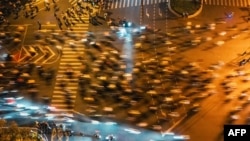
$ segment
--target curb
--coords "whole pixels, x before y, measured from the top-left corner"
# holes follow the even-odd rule
[[[195,17],[199,15],[203,9],[203,0],[201,0],[200,8],[193,14],[188,16],[187,18],[191,18]],[[170,11],[175,15],[180,18],[181,16],[182,18],[182,15],[174,11],[171,7],[171,0],[169,0],[168,5],[169,11]]]
[[[177,126],[185,119],[187,118],[187,115],[184,116],[173,125],[167,130],[164,132],[170,132]]]

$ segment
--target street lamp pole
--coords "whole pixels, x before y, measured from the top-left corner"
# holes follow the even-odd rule
[[[140,11],[141,9],[140,16],[140,25],[142,25],[144,21],[144,5],[143,1],[145,0],[141,0],[141,6]]]

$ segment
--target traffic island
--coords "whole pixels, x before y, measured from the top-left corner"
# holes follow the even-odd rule
[[[171,12],[178,17],[188,18],[192,18],[198,15],[199,15],[202,10],[203,5],[203,1],[201,0],[170,0],[168,4],[168,7]]]

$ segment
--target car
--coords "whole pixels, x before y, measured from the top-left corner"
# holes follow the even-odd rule
[[[116,139],[117,138],[113,135],[111,134],[107,136],[106,136],[105,140],[108,141],[115,141]]]
[[[181,116],[180,113],[176,112],[172,112],[168,114],[170,117],[180,117]]]
[[[241,106],[244,108],[249,105],[249,101],[248,100],[244,100],[241,102]]]
[[[238,114],[233,114],[228,117],[228,122],[231,123],[241,118],[240,117]]]
[[[250,125],[250,116],[248,116],[245,121],[245,125],[246,124]]]
[[[172,45],[173,43],[171,41],[167,40],[165,41],[165,45]]]
[[[223,87],[227,89],[233,88],[231,89],[236,89],[238,85],[236,85],[238,84],[234,82],[230,82],[228,83]]]
[[[208,24],[207,29],[212,30],[214,30],[216,25],[215,23],[210,23],[212,24]]]
[[[223,31],[218,34],[221,36],[223,36],[227,34],[227,32]]]
[[[195,103],[193,104],[192,104],[188,110],[188,114],[195,114],[195,113],[199,112],[201,107],[199,103]]]
[[[214,43],[216,44],[214,45],[220,46],[224,44],[226,42],[224,41],[218,41]]]
[[[183,141],[190,140],[190,136],[188,135],[175,135],[173,138],[174,141]]]
[[[245,92],[244,92],[240,93],[240,95],[238,97],[238,99],[245,99],[243,98],[247,97],[248,94]]]
[[[203,39],[206,41],[210,41],[214,38],[210,37],[207,37]]]
[[[245,76],[242,78],[242,82],[246,82],[250,81],[250,76]]]
[[[162,135],[162,137],[169,136],[174,136],[176,134],[173,132],[163,132]]]
[[[58,115],[50,114],[46,114],[44,115],[47,120],[50,121],[60,122],[71,123],[75,121],[74,118],[75,117],[71,117],[73,116],[68,114],[66,115],[62,115],[64,114]]]
[[[230,113],[231,115],[239,112],[243,109],[242,106],[238,106],[234,107],[233,109],[231,109]]]
[[[227,102],[233,101],[231,100],[235,98],[235,96],[231,95],[227,95],[224,101]]]
[[[201,43],[201,39],[199,38],[194,38],[196,39],[191,40],[192,45],[197,45]]]
[[[197,94],[196,99],[203,99],[209,96],[209,93],[203,93],[198,95]]]

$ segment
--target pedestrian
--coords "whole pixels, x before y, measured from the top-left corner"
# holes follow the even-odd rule
[[[26,18],[30,17],[29,16],[28,12],[26,11],[25,10],[24,17]]]
[[[40,31],[41,29],[41,25],[40,21],[37,21],[39,28]]]
[[[54,13],[54,17],[57,18],[57,15],[55,10]]]
[[[19,15],[18,16],[18,11],[15,11],[15,19],[17,19]]]
[[[35,6],[36,12],[39,12],[38,6]]]
[[[50,11],[50,4],[49,3],[45,3],[46,11]]]
[[[250,17],[248,17],[247,20],[248,23],[250,21]]]
[[[185,18],[185,12],[182,12],[182,17]]]
[[[109,14],[105,12],[104,15],[104,19],[106,20],[108,15]]]
[[[5,22],[8,28],[10,25],[10,23],[8,19],[5,19]]]
[[[61,31],[62,29],[62,24],[63,23],[59,22],[58,25],[60,29]]]
[[[184,17],[187,18],[188,18],[189,15],[188,12],[184,12]]]

